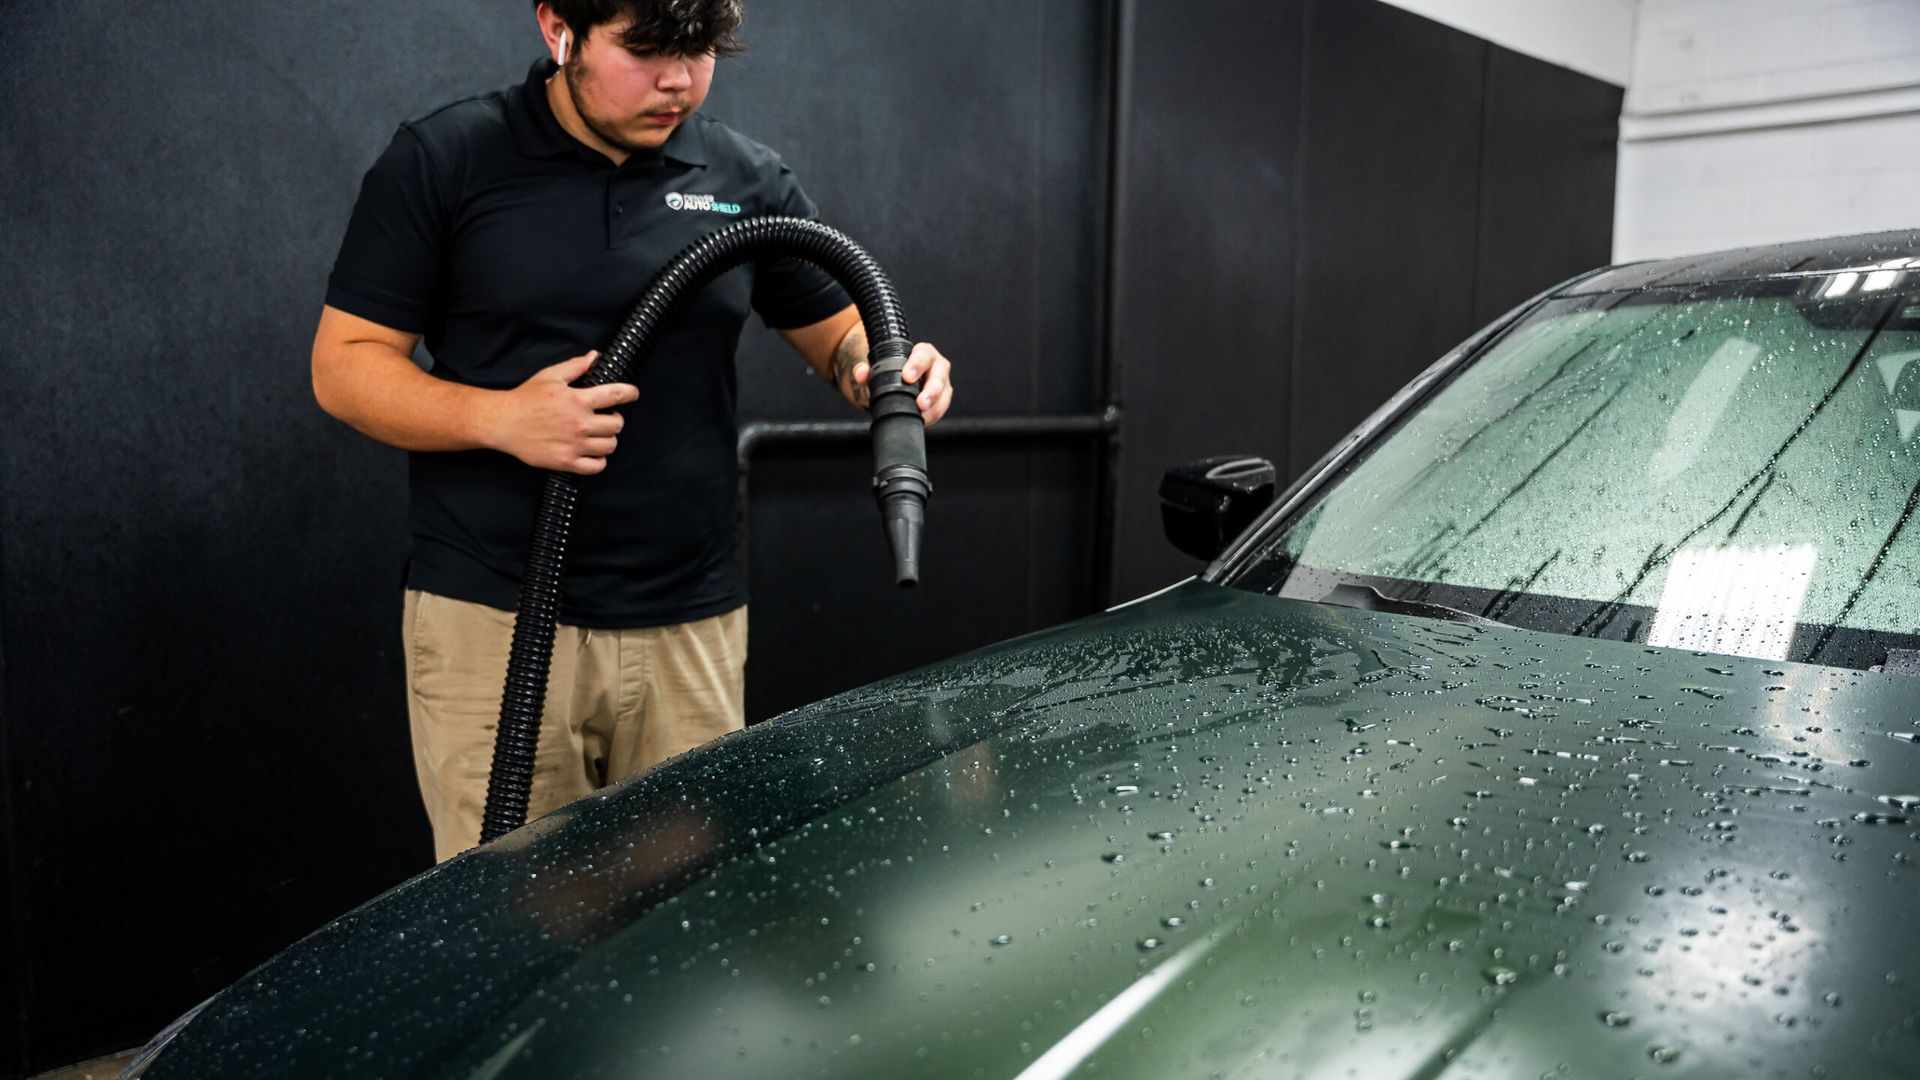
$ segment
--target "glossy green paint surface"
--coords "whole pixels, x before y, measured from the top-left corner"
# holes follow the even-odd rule
[[[1915,1057],[1920,938],[1911,928],[1920,791],[1920,683],[1900,677],[1703,655],[1305,604],[1192,583],[1162,597],[830,699],[694,753],[420,877],[300,943],[218,998],[160,1057],[147,1077],[1038,1077],[1907,1076]]]

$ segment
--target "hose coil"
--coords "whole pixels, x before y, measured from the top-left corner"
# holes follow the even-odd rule
[[[903,585],[917,580],[919,523],[929,487],[925,466],[924,429],[912,400],[918,388],[899,376],[911,347],[910,332],[890,282],[870,255],[844,234],[819,222],[789,217],[756,217],[732,224],[686,247],[656,276],[602,355],[574,385],[583,388],[625,381],[633,364],[650,351],[665,320],[686,300],[717,277],[753,258],[788,257],[815,264],[850,292],[868,333],[870,373],[868,384],[875,445],[876,488],[895,548],[896,571]],[[547,475],[532,532],[519,597],[480,840],[490,841],[525,823],[563,583],[566,556],[582,478],[557,472]],[[911,550],[903,553],[898,535],[911,531]]]

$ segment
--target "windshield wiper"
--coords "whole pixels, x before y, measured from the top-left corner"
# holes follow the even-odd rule
[[[1365,610],[1430,617],[1453,621],[1492,626],[1507,625],[1486,616],[1436,603],[1387,597],[1371,586],[1350,583],[1335,586],[1320,602]]]

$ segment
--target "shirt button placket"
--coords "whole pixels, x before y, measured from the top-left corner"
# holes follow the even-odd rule
[[[606,197],[608,210],[606,219],[607,223],[608,245],[610,249],[618,249],[625,246],[627,231],[624,225],[625,217],[625,207],[618,189],[617,170],[608,175]]]

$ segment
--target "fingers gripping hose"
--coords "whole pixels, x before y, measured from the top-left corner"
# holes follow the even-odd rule
[[[915,400],[918,388],[901,377],[912,344],[908,328],[890,283],[869,254],[842,233],[811,220],[760,216],[733,224],[687,247],[657,275],[610,345],[577,385],[585,387],[625,381],[632,365],[650,350],[663,323],[679,304],[720,275],[752,258],[793,257],[820,266],[851,292],[869,337],[869,387],[875,467],[874,485],[901,586],[915,585],[925,501],[930,491],[924,448],[924,429]],[[566,551],[577,503],[579,478],[551,472],[546,479],[532,534],[519,600],[480,841],[493,840],[525,822],[563,580]]]

